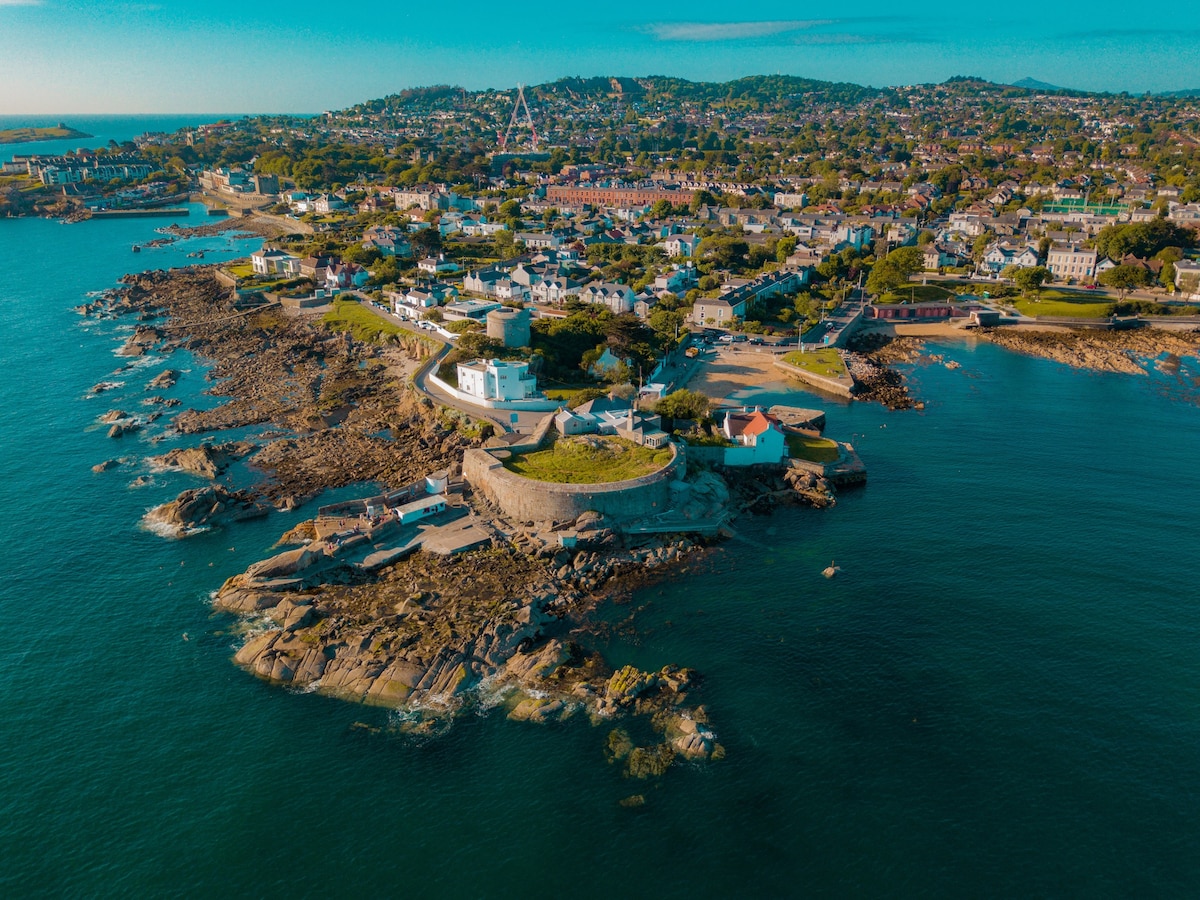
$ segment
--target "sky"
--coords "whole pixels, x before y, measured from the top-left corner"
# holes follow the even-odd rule
[[[779,73],[877,86],[942,81],[954,75],[974,75],[1004,83],[1027,77],[1075,89],[1141,92],[1200,88],[1200,4],[1182,4],[1140,22],[1129,5],[1107,0],[1040,7],[933,1],[902,6],[877,0],[846,2],[696,2],[668,4],[621,4],[615,10],[596,3],[510,4],[472,0],[433,4],[259,0],[0,0],[0,114],[321,112],[424,84],[453,84],[472,89],[539,83],[573,75],[667,75],[718,82],[747,75]]]

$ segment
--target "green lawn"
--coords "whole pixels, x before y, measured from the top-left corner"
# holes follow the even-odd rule
[[[1114,303],[1081,293],[1050,289],[1041,291],[1040,298],[1023,297],[1012,301],[1015,308],[1024,315],[1033,316],[1049,316],[1087,318],[1091,319],[1108,318],[1113,314]]]
[[[835,348],[820,348],[815,350],[801,351],[793,351],[783,356],[782,361],[814,374],[836,378],[849,376],[845,365]]]
[[[819,463],[828,463],[835,462],[839,456],[838,445],[834,441],[814,435],[808,435],[789,433],[786,438],[791,457]]]
[[[248,263],[242,263],[238,264],[228,265],[224,268],[232,275],[241,279],[248,279],[254,277],[255,273],[252,264]]]
[[[622,481],[646,475],[662,468],[671,460],[671,448],[655,449],[642,447],[630,441],[613,437],[581,437],[556,438],[552,446],[548,449],[513,457],[504,464],[508,469],[525,477],[540,481],[575,484],[592,484]]]
[[[349,331],[356,340],[375,343],[384,335],[399,334],[405,331],[402,327],[379,316],[352,300],[338,299],[334,301],[334,308],[322,318],[322,322],[330,329],[336,331]]]

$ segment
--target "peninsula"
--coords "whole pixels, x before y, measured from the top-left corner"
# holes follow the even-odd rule
[[[93,135],[74,129],[62,123],[52,127],[30,127],[7,129],[0,129],[0,144],[13,144],[65,139],[84,139],[93,137]]]

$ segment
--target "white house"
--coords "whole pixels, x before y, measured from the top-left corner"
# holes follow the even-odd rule
[[[267,248],[252,253],[251,258],[252,268],[257,275],[272,275],[276,274],[299,275],[300,259],[282,250]]]
[[[674,235],[663,242],[664,249],[668,257],[693,257],[701,240],[698,236],[692,234]]]
[[[559,276],[540,281],[530,289],[534,302],[545,304],[560,304],[570,297],[578,296],[580,289],[579,283],[565,277]]]
[[[586,302],[607,306],[614,314],[621,314],[631,312],[635,303],[636,297],[632,289],[624,285],[598,282],[586,286],[580,290],[579,295],[580,299]]]
[[[457,363],[458,389],[463,393],[480,400],[497,401],[508,401],[533,399],[538,396],[535,377],[529,372],[529,363],[524,361],[510,361],[492,359]]]
[[[1010,265],[1020,268],[1033,268],[1039,266],[1041,262],[1036,250],[1030,246],[1017,246],[1001,243],[997,243],[988,248],[980,266],[981,270],[997,274]]]
[[[1053,244],[1047,255],[1047,267],[1057,280],[1071,280],[1092,279],[1097,273],[1097,251],[1093,249],[1084,249],[1079,244]]]
[[[421,260],[418,264],[418,269],[425,273],[434,275],[446,273],[451,273],[459,271],[459,266],[455,263],[446,259],[443,253],[436,258],[430,257]]]

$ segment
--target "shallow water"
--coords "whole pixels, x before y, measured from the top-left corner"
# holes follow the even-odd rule
[[[206,404],[202,366],[179,357],[114,375],[123,323],[83,321],[70,309],[132,267],[184,264],[189,249],[215,248],[205,261],[246,253],[257,244],[209,238],[131,254],[164,220],[81,223],[0,220],[0,258],[19,261],[0,301],[4,438],[0,445],[0,568],[0,784],[0,886],[8,896],[407,893],[440,896],[1071,894],[1191,895],[1200,884],[1200,615],[1194,586],[1200,409],[1172,398],[1173,376],[1091,375],[983,345],[948,344],[940,351],[963,367],[919,366],[913,377],[924,412],[831,404],[798,392],[757,399],[828,408],[828,434],[852,440],[870,469],[870,483],[824,511],[787,509],[738,521],[738,535],[681,575],[602,615],[636,624],[602,646],[614,663],[691,665],[706,676],[699,692],[729,757],[714,765],[677,767],[656,783],[627,782],[602,756],[606,730],[578,720],[547,728],[508,723],[499,709],[466,716],[441,736],[418,740],[389,731],[394,714],[264,685],[232,666],[231,619],[210,613],[209,592],[261,555],[304,511],[168,542],[136,527],[143,510],[198,482],[180,474],[154,473],[151,487],[127,487],[146,468],[139,462],[96,476],[89,467],[108,457],[160,454],[176,442],[148,443],[149,432],[111,441],[94,419],[114,406],[139,412],[145,383],[166,365],[186,371],[169,396]],[[111,377],[124,387],[91,399],[87,389]],[[619,799],[643,792],[642,809],[622,809]],[[832,558],[844,572],[830,581],[819,574]]]

